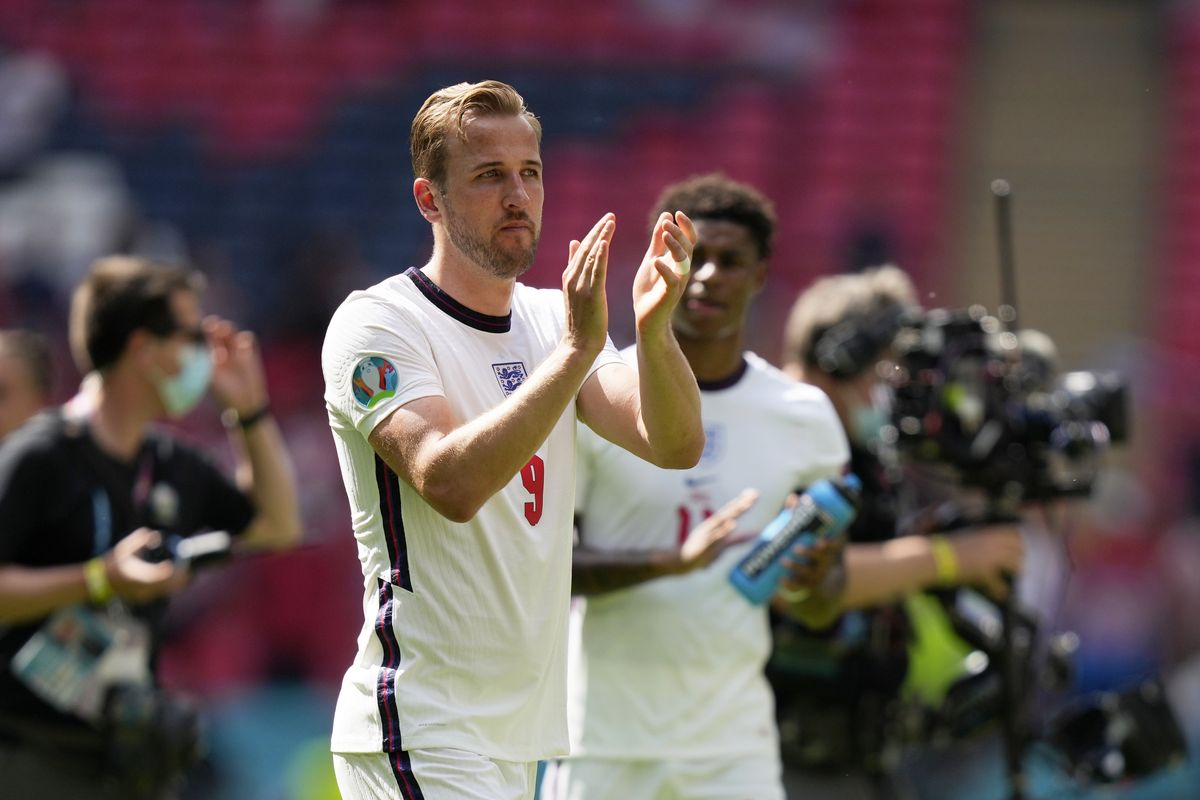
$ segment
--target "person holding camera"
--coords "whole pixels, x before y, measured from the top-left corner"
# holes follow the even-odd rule
[[[81,373],[95,372],[85,402],[74,402],[35,418],[0,445],[0,769],[6,792],[21,797],[156,798],[165,796],[194,751],[194,722],[185,706],[155,687],[156,627],[167,597],[187,583],[187,568],[171,559],[170,541],[214,528],[236,535],[238,548],[285,548],[299,540],[301,526],[291,461],[269,409],[266,382],[255,337],[222,319],[200,316],[201,274],[136,258],[114,256],[98,260],[72,296],[69,333],[73,354]],[[238,462],[236,482],[227,478],[205,455],[154,424],[160,417],[182,417],[210,393],[222,410]]]
[[[907,275],[892,265],[860,273],[830,276],[816,282],[796,299],[785,332],[784,371],[823,390],[830,398],[850,441],[850,468],[864,484],[859,514],[849,529],[845,556],[846,586],[840,602],[847,613],[828,629],[813,632],[780,619],[775,627],[776,644],[768,672],[776,692],[789,790],[795,797],[834,789],[843,796],[868,798],[887,794],[883,741],[894,701],[903,688],[913,690],[913,680],[937,683],[944,680],[963,652],[939,635],[926,636],[944,646],[934,665],[910,662],[910,641],[943,625],[937,607],[918,594],[928,588],[972,585],[997,598],[1006,596],[1009,578],[1021,568],[1024,550],[1017,525],[985,525],[951,536],[925,535],[938,524],[932,517],[902,520],[900,504],[901,477],[892,442],[884,437],[891,421],[888,388],[890,347],[902,319],[916,308],[915,292]],[[916,689],[936,696],[942,687]]]

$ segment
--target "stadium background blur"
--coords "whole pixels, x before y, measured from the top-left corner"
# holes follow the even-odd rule
[[[5,0],[0,3],[0,327],[30,326],[54,338],[59,400],[78,385],[64,342],[66,294],[94,257],[119,249],[191,262],[211,277],[206,306],[261,334],[274,406],[300,472],[307,531],[304,548],[203,574],[174,605],[163,671],[168,683],[201,694],[209,710],[212,755],[193,797],[314,800],[329,795],[327,743],[333,700],[360,622],[360,580],[341,483],[323,408],[318,352],[329,314],[346,293],[426,259],[429,228],[412,207],[406,133],[413,113],[431,90],[454,82],[494,77],[513,83],[544,122],[547,198],[541,247],[528,283],[557,286],[568,242],[608,209],[619,219],[610,282],[613,297],[626,293],[644,240],[645,213],[663,185],[714,168],[759,187],[776,202],[781,224],[769,291],[760,298],[751,331],[752,349],[775,361],[786,311],[797,292],[816,276],[891,260],[910,270],[928,307],[1000,302],[989,181],[1002,176],[1013,184],[1020,323],[1047,331],[1059,345],[1063,367],[1123,369],[1134,388],[1133,444],[1115,457],[1072,547],[1073,571],[1061,597],[1061,624],[1079,631],[1078,691],[1118,686],[1144,675],[1166,673],[1189,738],[1200,738],[1200,567],[1200,113],[1200,4],[1127,0],[607,0],[389,2],[372,0]],[[628,303],[614,302],[613,335],[619,345],[632,339]],[[224,452],[221,432],[196,415],[186,432]]]

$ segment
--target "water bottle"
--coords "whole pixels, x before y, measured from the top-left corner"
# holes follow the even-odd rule
[[[799,543],[810,544],[822,539],[829,539],[841,534],[855,517],[861,486],[859,479],[851,473],[839,480],[822,479],[812,484],[801,496],[793,507],[783,509],[777,517],[764,528],[752,549],[731,571],[729,578],[734,587],[753,604],[763,604],[773,595],[785,571],[781,559]]]

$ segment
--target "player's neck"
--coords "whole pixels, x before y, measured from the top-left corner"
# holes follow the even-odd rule
[[[95,390],[90,407],[85,413],[89,419],[92,436],[100,447],[114,457],[124,461],[132,461],[138,454],[148,426],[157,416],[159,405],[155,398],[147,397],[144,386],[133,386],[133,375],[107,375]]]
[[[708,340],[693,339],[677,336],[681,349],[689,363],[697,380],[706,383],[717,383],[733,377],[741,368],[744,350],[743,337],[739,334]]]
[[[492,275],[454,248],[435,245],[434,250],[429,262],[422,269],[423,273],[453,299],[474,311],[491,316],[501,317],[510,313],[515,280]]]

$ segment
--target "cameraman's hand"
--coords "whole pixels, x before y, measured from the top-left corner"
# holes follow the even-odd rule
[[[255,335],[251,332],[237,329],[231,322],[211,315],[203,323],[212,355],[213,367],[211,390],[221,409],[231,409],[244,417],[264,408],[268,401],[266,378],[261,355]]]
[[[105,556],[105,567],[108,579],[116,595],[135,604],[141,604],[176,592],[186,584],[188,577],[187,570],[171,561],[152,562],[144,559],[141,555],[143,551],[156,548],[162,544],[162,536],[159,532],[146,528],[140,528],[119,541]]]
[[[1007,577],[1017,574],[1022,567],[1024,556],[1024,547],[1019,528],[1013,525],[994,525],[948,537],[958,563],[959,583],[982,586],[993,598],[1002,599],[1008,595]]]
[[[750,508],[758,499],[758,491],[751,489],[746,489],[736,497],[693,529],[681,547],[679,572],[684,573],[710,565],[734,540],[730,536],[735,531],[738,518]]]

